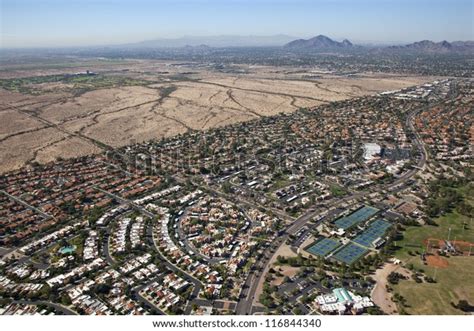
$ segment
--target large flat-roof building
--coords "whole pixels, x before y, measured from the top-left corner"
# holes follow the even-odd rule
[[[372,302],[369,297],[363,297],[355,294],[351,292],[344,288],[335,288],[330,294],[326,294],[317,296],[316,299],[317,304],[322,312],[344,314],[348,309],[352,309],[353,312],[358,313],[362,312],[365,308],[375,306]]]

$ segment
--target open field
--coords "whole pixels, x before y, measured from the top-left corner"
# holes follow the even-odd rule
[[[407,259],[411,257],[409,253],[417,251],[421,252],[426,250],[427,248],[428,239],[437,238],[435,239],[446,240],[449,234],[449,229],[451,228],[450,240],[463,241],[474,243],[474,227],[470,224],[471,220],[469,218],[455,211],[453,212],[441,217],[436,220],[438,226],[427,225],[420,227],[409,227],[404,233],[404,239],[396,244],[400,248],[396,254],[397,258],[403,259]],[[463,228],[463,223],[468,224]]]
[[[406,300],[408,305],[405,309],[409,314],[460,314],[463,312],[451,306],[451,302],[457,304],[459,300],[467,300],[472,304],[474,297],[474,285],[471,280],[474,272],[474,268],[473,257],[463,256],[455,256],[448,259],[449,266],[446,268],[436,268],[429,266],[422,266],[428,276],[434,277],[436,272],[436,283],[417,283],[413,280],[402,280],[399,284],[394,286],[395,291],[403,296]],[[418,257],[406,262],[417,264],[419,259]]]
[[[452,211],[435,219],[436,225],[429,225],[408,227],[403,233],[403,240],[395,243],[398,248],[396,253],[396,257],[403,260],[411,257],[410,253],[418,251],[423,252],[430,248],[429,242],[435,243],[449,239],[451,241],[462,243],[474,243],[474,224],[471,218],[460,213],[454,208]],[[456,188],[457,192],[460,193],[466,203],[474,206],[474,200],[471,193],[474,184],[466,184]],[[474,248],[473,253],[474,256]]]
[[[474,247],[471,256],[467,256],[468,251],[464,250],[466,255],[445,257],[437,255],[434,249],[428,249],[433,255],[426,256],[426,265],[421,259],[419,253],[426,251],[429,241],[434,242],[450,239],[457,247],[456,242],[474,243],[474,229],[470,218],[461,214],[455,210],[436,219],[437,226],[427,225],[420,227],[409,227],[404,233],[404,239],[396,244],[400,248],[396,253],[397,258],[401,259],[405,265],[412,264],[416,270],[422,269],[425,275],[436,280],[436,283],[416,283],[413,279],[403,280],[398,284],[393,286],[395,292],[403,296],[407,303],[406,311],[411,314],[462,314],[460,310],[452,307],[451,302],[457,304],[459,300],[466,300],[472,304],[474,300],[474,285],[471,280],[474,273]],[[472,199],[469,195],[469,184],[458,189],[466,201],[472,204]]]
[[[225,72],[206,65],[145,60],[130,60],[72,59],[56,63],[50,61],[3,65],[0,74],[0,173],[21,167],[32,162],[42,163],[55,160],[59,157],[65,158],[97,153],[107,146],[116,147],[146,140],[172,136],[191,130],[202,130],[280,113],[294,111],[302,107],[313,107],[324,103],[376,93],[381,91],[397,89],[433,80],[436,77],[406,77],[384,74],[361,74],[355,78],[342,77],[328,74],[310,80],[304,77],[309,73],[291,68],[239,65]],[[84,74],[88,70],[96,75]]]

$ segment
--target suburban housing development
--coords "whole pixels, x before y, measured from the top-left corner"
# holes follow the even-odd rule
[[[199,315],[222,314],[342,314],[465,313],[474,305],[472,283],[462,290],[446,287],[446,279],[469,279],[474,245],[472,185],[473,103],[474,80],[468,77],[441,77],[415,85],[301,107],[291,112],[280,112],[201,130],[189,129],[182,133],[113,147],[78,130],[73,137],[100,147],[102,151],[88,155],[60,158],[50,162],[31,162],[3,173],[0,178],[0,314],[82,314],[101,315],[124,314],[176,314]],[[436,290],[442,298],[450,301],[449,306],[419,306],[416,300],[428,295]],[[4,114],[11,107],[42,121],[43,117],[24,107],[29,106],[13,100],[2,104]],[[65,79],[102,79],[100,75],[88,69]],[[29,90],[11,92],[11,78],[2,79],[3,93],[33,93]],[[53,122],[43,120],[45,125],[62,129]],[[43,88],[29,82],[25,89]],[[429,288],[417,293],[416,284]]]
[[[159,330],[348,330],[381,331],[463,329],[473,324],[474,301],[474,0],[0,0],[0,325],[2,330]]]

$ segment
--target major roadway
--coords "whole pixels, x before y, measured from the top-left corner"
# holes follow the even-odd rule
[[[302,215],[298,218],[286,228],[285,234],[279,237],[265,254],[257,263],[255,271],[251,272],[247,278],[239,300],[236,307],[235,313],[241,315],[252,314],[254,305],[259,298],[255,298],[258,286],[265,276],[269,269],[270,263],[275,254],[291,234],[292,235],[296,233],[309,221],[321,213],[321,209],[317,208]],[[326,205],[327,208],[337,208],[351,200],[362,198],[371,194],[380,192],[385,190],[389,191],[398,187],[411,178],[425,167],[427,156],[426,149],[414,127],[412,121],[413,117],[419,113],[423,108],[412,112],[407,115],[406,122],[407,127],[411,130],[414,135],[414,143],[421,155],[416,168],[411,169],[391,183],[375,186],[370,190],[359,192],[355,192],[346,197],[333,200]]]

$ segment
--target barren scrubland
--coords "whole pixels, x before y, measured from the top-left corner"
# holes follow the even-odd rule
[[[276,114],[292,112],[302,107],[312,107],[333,101],[347,99],[410,86],[434,80],[435,77],[402,76],[382,74],[361,74],[356,77],[349,77],[326,74],[310,79],[306,78],[312,72],[291,68],[277,68],[265,66],[235,65],[234,71],[224,72],[209,66],[188,63],[184,64],[151,60],[122,60],[113,61],[91,60],[77,60],[58,64],[50,63],[33,63],[29,65],[4,65],[0,72],[0,173],[24,166],[32,162],[48,162],[60,158],[67,158],[97,153],[108,146],[112,148],[146,140],[173,136],[191,130],[202,130]],[[95,75],[83,74],[88,69]]]

